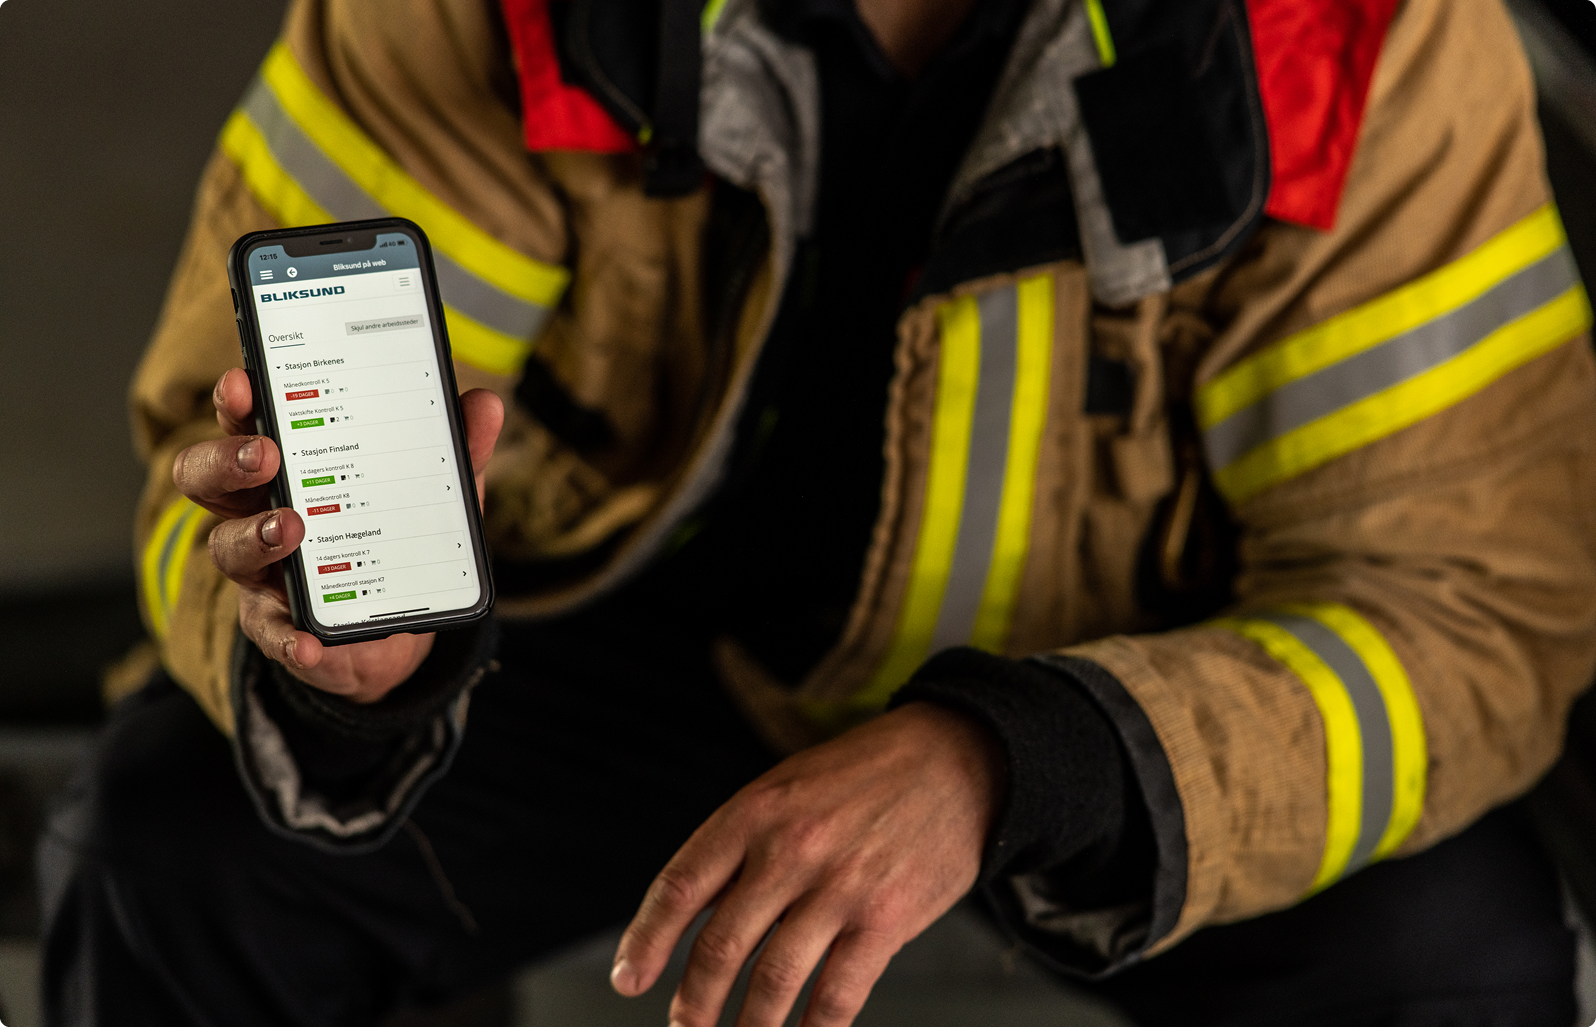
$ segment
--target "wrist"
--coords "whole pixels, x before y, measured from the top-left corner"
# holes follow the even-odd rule
[[[388,639],[330,649],[327,655],[358,662],[362,655],[339,656],[340,651],[382,645],[404,638],[418,657],[414,669],[370,701],[363,701],[346,691],[334,691],[304,680],[281,665],[272,664],[271,672],[297,714],[337,734],[381,740],[400,735],[448,705],[461,690],[492,665],[498,630],[491,620],[469,628],[423,636],[392,636]],[[398,661],[383,663],[387,673],[403,667]],[[386,677],[374,680],[386,684]]]
[[[436,633],[397,634],[384,639],[335,647],[324,646],[317,640],[311,641],[318,651],[318,658],[312,666],[284,666],[294,678],[316,689],[360,705],[369,705],[380,701],[415,675],[432,652]]]
[[[1110,851],[1124,828],[1126,796],[1125,758],[1112,725],[1090,697],[1067,674],[1027,661],[1011,660],[970,649],[950,649],[929,660],[891,701],[893,706],[935,705],[967,719],[995,740],[1006,774],[983,859],[982,880],[1056,866],[1082,855]]]
[[[953,770],[978,809],[983,839],[989,835],[1003,805],[1007,789],[1008,761],[1000,738],[978,719],[962,711],[928,701],[911,701],[892,711],[888,716],[899,717],[918,726],[919,732],[927,736],[924,751],[944,754]]]

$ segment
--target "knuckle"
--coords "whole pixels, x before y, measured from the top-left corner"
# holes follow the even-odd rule
[[[247,556],[252,549],[259,549],[258,544],[252,546],[250,537],[253,524],[249,519],[229,519],[221,522],[209,534],[207,544],[213,563],[225,573],[231,575],[240,569],[241,559]]]
[[[833,833],[829,824],[822,820],[804,819],[787,824],[780,833],[778,851],[804,865],[812,866],[822,862],[830,855],[833,847]]]
[[[700,897],[700,888],[696,876],[674,864],[668,864],[657,877],[655,886],[657,902],[667,909],[679,909],[692,907]]]
[[[756,782],[745,789],[738,804],[742,813],[755,820],[764,819],[776,811],[781,806],[781,789],[766,782]]]
[[[670,1021],[683,1027],[715,1027],[718,1018],[713,1011],[706,1010],[693,1003],[678,996],[672,1003],[670,1014]]]
[[[721,929],[716,929],[713,924],[701,931],[693,949],[693,958],[703,969],[717,973],[739,968],[742,961],[743,952],[735,937]]]
[[[807,969],[792,953],[766,951],[751,974],[750,985],[752,990],[779,995],[789,995],[798,991],[808,977]]]
[[[189,498],[202,497],[218,491],[220,481],[226,472],[219,470],[221,463],[217,458],[218,442],[202,442],[188,447],[178,453],[174,459],[173,474],[174,484]]]
[[[234,545],[230,537],[233,521],[223,521],[212,529],[207,539],[207,547],[213,563],[226,574],[228,570]]]
[[[865,996],[855,984],[834,984],[817,987],[811,995],[808,1005],[806,1022],[814,1027],[828,1027],[849,1024],[862,1006]]]
[[[901,897],[886,889],[866,898],[861,904],[856,918],[855,933],[871,943],[883,943],[891,936],[907,914],[907,905]]]
[[[254,596],[246,594],[240,596],[240,627],[244,634],[264,653],[270,653],[272,640],[271,620],[268,608]]]
[[[874,919],[867,915],[852,927],[851,933],[857,943],[890,956],[895,955],[901,946],[900,918],[895,916]]]
[[[206,476],[208,443],[197,443],[180,451],[174,459],[173,470],[173,482],[186,495],[193,496]]]
[[[248,589],[240,589],[239,621],[241,630],[266,656],[281,662],[288,653],[293,634],[292,625],[288,618],[285,604],[269,593]]]

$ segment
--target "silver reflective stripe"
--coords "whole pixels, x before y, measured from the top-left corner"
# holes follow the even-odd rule
[[[442,298],[451,307],[489,328],[516,339],[531,339],[538,335],[549,315],[547,308],[514,297],[486,282],[458,264],[442,251],[433,249],[434,265]]]
[[[1570,253],[1566,245],[1504,280],[1470,302],[1405,333],[1278,388],[1208,429],[1203,435],[1211,466],[1222,469],[1252,450],[1295,429],[1423,373],[1462,353],[1501,327],[1555,299],[1580,281]]]
[[[385,217],[391,214],[351,179],[304,132],[282,106],[265,79],[254,80],[241,106],[245,114],[257,126],[275,160],[323,210],[340,222]],[[432,253],[440,291],[445,303],[486,327],[516,339],[531,339],[538,334],[550,313],[546,308],[510,295],[468,271],[436,247]]]
[[[338,220],[360,220],[389,216],[390,212],[385,209],[356,184],[312,141],[307,137],[278,101],[275,94],[263,78],[256,78],[242,103],[242,110],[258,128],[274,158],[319,206]]]
[[[1344,872],[1350,872],[1368,863],[1384,833],[1392,813],[1395,792],[1393,738],[1384,698],[1372,674],[1356,651],[1335,632],[1313,618],[1287,614],[1265,614],[1258,619],[1270,621],[1293,635],[1323,661],[1338,678],[1351,701],[1357,718],[1362,750],[1362,785],[1359,836]]]
[[[175,554],[178,540],[183,534],[183,528],[190,518],[198,511],[198,507],[186,511],[174,521],[165,539],[158,559],[155,583],[163,610],[169,611],[174,597],[169,597],[166,592],[166,580],[171,561]]]
[[[1017,290],[1011,286],[978,297],[980,329],[979,370],[972,422],[962,509],[952,562],[929,651],[970,643],[992,561],[1007,461],[1017,356]]]

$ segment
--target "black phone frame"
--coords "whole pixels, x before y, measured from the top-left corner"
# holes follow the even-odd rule
[[[482,589],[478,601],[471,607],[440,614],[423,614],[343,627],[322,626],[312,615],[312,591],[298,547],[282,561],[287,597],[294,626],[331,646],[376,640],[395,634],[438,631],[469,626],[491,615],[496,596],[466,435],[445,319],[429,241],[421,227],[408,219],[393,217],[249,233],[238,239],[229,250],[227,268],[246,371],[251,383],[257,433],[269,437],[282,453],[282,438],[274,407],[264,389],[266,356],[247,272],[248,255],[260,245],[307,241],[319,243],[323,238],[398,231],[410,236],[417,249],[425,299],[445,400],[445,411],[455,452],[472,551]],[[287,506],[291,496],[287,458],[283,458],[268,491],[273,508]],[[353,248],[346,250],[327,249],[328,253],[357,251]]]

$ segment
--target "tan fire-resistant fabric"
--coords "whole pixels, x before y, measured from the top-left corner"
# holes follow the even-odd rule
[[[1240,610],[1263,610],[1306,601],[1339,602],[1363,615],[1390,644],[1411,680],[1425,728],[1428,770],[1422,818],[1397,854],[1411,853],[1461,829],[1481,813],[1528,787],[1558,754],[1567,707],[1590,679],[1596,646],[1596,388],[1588,337],[1582,335],[1429,418],[1285,482],[1238,506],[1242,567],[1234,588]],[[1394,22],[1374,79],[1363,133],[1334,231],[1327,234],[1273,224],[1215,282],[1204,311],[1218,335],[1195,372],[1198,387],[1251,352],[1457,259],[1548,202],[1532,84],[1504,10],[1492,1],[1410,0]],[[1228,631],[1199,627],[1170,633],[1112,637],[1070,650],[1112,670],[1147,713],[1170,759],[1184,808],[1189,853],[1186,907],[1166,946],[1201,925],[1252,916],[1302,899],[1314,878],[1326,841],[1325,730],[1308,690],[1257,646]]]
[[[1081,265],[1067,262],[965,284],[953,296],[983,296],[1050,274],[1053,352],[1026,554],[1004,650],[1013,655],[1069,648],[1114,672],[1147,714],[1175,772],[1189,843],[1186,902],[1176,934],[1288,905],[1306,893],[1326,845],[1325,726],[1302,683],[1248,640],[1213,627],[1170,630],[1169,615],[1142,607],[1137,581],[1149,538],[1166,558],[1186,542],[1223,534],[1195,502],[1196,439],[1184,411],[1194,389],[1250,353],[1446,265],[1547,202],[1531,84],[1499,0],[1408,0],[1390,30],[1336,230],[1324,234],[1271,223],[1227,266],[1122,310],[1092,305]],[[1450,409],[1267,490],[1234,508],[1242,567],[1233,584],[1242,610],[1310,600],[1342,602],[1367,618],[1397,653],[1417,692],[1431,754],[1424,814],[1403,852],[1433,843],[1527,785],[1558,751],[1564,711],[1596,663],[1596,553],[1592,526],[1596,389],[1587,340],[1576,340],[1515,370]],[[772,256],[751,289],[729,369],[710,367],[697,338],[702,200],[645,201],[629,158],[523,154],[504,92],[503,56],[481,0],[330,0],[298,0],[286,36],[307,73],[429,190],[530,257],[572,267],[574,280],[538,351],[576,400],[607,414],[619,444],[586,459],[561,446],[524,411],[514,411],[491,472],[487,517],[494,544],[529,559],[578,555],[647,520],[706,447],[709,418],[725,421],[724,383],[744,380],[783,274]],[[940,296],[920,303],[902,319],[889,411],[884,499],[853,615],[838,647],[806,682],[775,682],[730,638],[716,653],[732,691],[773,742],[793,749],[871,709],[854,701],[893,639],[922,519],[938,368]],[[140,549],[171,498],[170,457],[185,444],[215,433],[208,391],[237,353],[221,261],[237,234],[271,225],[224,156],[212,161],[162,322],[133,386],[135,422],[152,474],[138,523]],[[168,668],[228,730],[227,666],[237,602],[205,557],[201,526],[162,648]],[[1088,353],[1126,361],[1135,371],[1135,402],[1127,418],[1081,413]],[[552,611],[579,583],[565,582],[500,604],[523,616]],[[460,382],[511,388],[462,366]]]
[[[937,308],[962,294],[988,295],[1036,272],[1056,281],[1053,381],[1024,579],[1005,651],[1013,656],[1060,648],[1110,669],[1146,712],[1170,761],[1183,808],[1188,846],[1186,906],[1164,948],[1203,925],[1248,917],[1295,903],[1309,893],[1327,845],[1326,727],[1307,687],[1254,643],[1218,627],[1158,632],[1158,615],[1139,606],[1138,569],[1159,508],[1188,478],[1194,435],[1183,413],[1195,389],[1250,353],[1451,263],[1548,203],[1531,81],[1505,12],[1495,0],[1409,0],[1393,25],[1372,86],[1366,123],[1335,230],[1326,234],[1272,222],[1226,267],[1123,310],[1087,306],[1083,268],[1067,263],[972,283],[922,303],[904,317],[890,407],[884,504],[852,617],[840,645],[796,691],[772,679],[730,638],[716,654],[733,693],[773,744],[792,748],[868,714],[874,704],[850,703],[884,659],[904,607],[924,505],[939,354]],[[1386,638],[1413,682],[1428,739],[1429,769],[1422,818],[1397,854],[1422,849],[1529,786],[1558,754],[1567,707],[1590,680],[1596,648],[1596,384],[1588,335],[1581,335],[1429,418],[1267,490],[1232,510],[1240,543],[1235,610],[1261,611],[1304,602],[1340,602],[1363,616]],[[1136,368],[1136,400],[1128,418],[1092,418],[1080,412],[1087,346]],[[1196,523],[1172,542],[1213,536]]]
[[[578,404],[603,412],[617,439],[591,456],[591,463],[562,445],[523,411],[514,409],[489,474],[491,499],[484,511],[497,556],[519,560],[547,560],[579,555],[641,520],[655,505],[681,464],[702,401],[701,386],[710,372],[703,347],[697,345],[700,293],[698,248],[706,207],[703,193],[670,202],[643,197],[635,159],[580,153],[549,153],[539,158],[565,209],[572,237],[579,240],[569,261],[573,275],[567,298],[538,342],[537,353]]]

